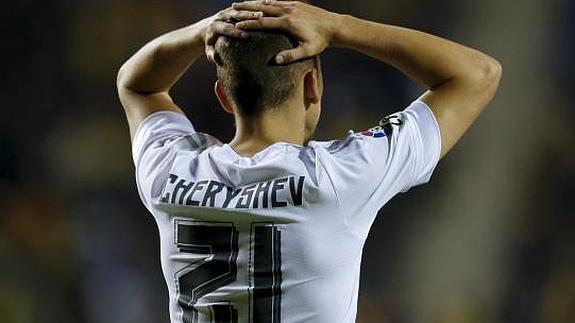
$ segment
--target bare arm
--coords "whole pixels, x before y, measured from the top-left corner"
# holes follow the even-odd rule
[[[502,72],[500,64],[492,58],[471,48],[425,33],[405,28],[372,22],[345,15],[338,15],[310,5],[293,1],[249,1],[233,5],[234,9],[263,11],[265,16],[255,20],[241,22],[235,26],[244,29],[256,29],[267,28],[282,29],[291,33],[300,39],[300,47],[278,54],[277,63],[286,63],[319,54],[328,47],[344,47],[353,49],[392,65],[412,79],[428,89],[421,99],[429,105],[438,121],[442,137],[442,147],[441,156],[445,155],[461,137],[494,96]]]
[[[243,37],[244,32],[236,28],[228,21],[233,18],[239,20],[257,18],[262,13],[243,12],[232,9],[226,9],[215,15],[183,28],[165,34],[151,41],[130,58],[120,69],[117,79],[118,94],[125,111],[129,126],[132,140],[136,130],[141,122],[152,113],[163,110],[172,111],[183,114],[182,110],[175,104],[169,94],[171,88],[185,72],[200,56],[205,51],[209,58],[213,58],[213,45],[219,35],[226,35],[232,37]]]
[[[495,94],[501,75],[501,67],[496,60],[478,51],[438,37],[421,32],[399,27],[375,23],[343,15],[340,30],[334,38],[334,44],[351,48],[390,64],[420,84],[424,85],[428,90],[421,98],[432,109],[439,124],[442,136],[442,147],[441,156],[443,156],[452,148],[491,100]]]

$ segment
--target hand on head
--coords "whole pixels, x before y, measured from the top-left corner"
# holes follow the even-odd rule
[[[276,63],[285,64],[315,56],[324,51],[331,43],[336,26],[333,19],[334,14],[323,9],[311,5],[296,1],[257,0],[234,3],[231,8],[226,9],[211,17],[206,33],[206,54],[209,60],[215,62],[215,51],[214,46],[220,34],[236,38],[246,37],[249,30],[281,30],[290,34],[300,42],[298,47],[280,52],[276,57]]]
[[[245,10],[238,10],[229,7],[206,19],[207,24],[205,30],[204,40],[205,44],[205,52],[209,61],[215,63],[215,44],[219,36],[223,35],[235,38],[244,38],[248,36],[246,31],[238,29],[235,25],[236,23],[253,19],[256,19],[264,15],[262,12]]]

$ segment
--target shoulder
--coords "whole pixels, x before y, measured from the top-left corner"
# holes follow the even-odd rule
[[[196,132],[192,124],[186,116],[182,114],[169,111],[160,111],[150,115],[141,122],[135,133],[132,148],[133,156],[136,163],[141,159],[146,152],[157,152],[169,150],[194,150],[199,151],[211,146],[221,144],[219,140],[208,134]]]
[[[307,146],[315,151],[319,150],[323,151],[329,154],[335,154],[353,146],[358,141],[362,140],[360,133],[357,133],[350,129],[342,138],[324,141],[310,141]]]

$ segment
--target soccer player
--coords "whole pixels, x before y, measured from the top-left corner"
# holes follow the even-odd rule
[[[494,96],[501,74],[501,67],[496,60],[473,49],[421,32],[333,13],[305,3],[289,1],[249,1],[235,4],[215,15],[151,41],[124,64],[118,75],[118,91],[128,119],[132,139],[137,185],[141,199],[156,220],[160,234],[162,268],[169,291],[171,322],[251,322],[266,323],[309,322],[327,323],[355,321],[362,249],[370,227],[379,209],[395,195],[428,181],[439,159],[451,149]],[[311,140],[320,115],[323,86],[319,55],[328,47],[346,47],[375,58],[396,68],[428,90],[405,109],[384,118],[368,130],[359,133],[349,132],[340,139],[324,142]],[[191,122],[169,96],[169,90],[180,77],[204,52],[217,68],[218,80],[215,84],[215,93],[223,109],[235,117],[236,135],[227,145],[207,134],[196,132]]]

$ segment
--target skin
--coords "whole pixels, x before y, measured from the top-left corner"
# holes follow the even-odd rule
[[[168,110],[183,113],[169,96],[169,89],[204,51],[210,60],[213,56],[213,46],[218,35],[223,34],[233,37],[242,37],[242,33],[254,29],[279,29],[289,32],[301,42],[299,47],[279,53],[276,58],[277,63],[282,64],[317,55],[331,47],[342,47],[352,49],[377,59],[396,68],[410,78],[428,89],[420,98],[432,109],[440,127],[442,148],[441,156],[445,155],[461,137],[491,100],[496,92],[502,73],[501,65],[494,59],[478,51],[438,37],[410,29],[372,22],[346,15],[336,14],[308,4],[292,1],[266,1],[235,2],[232,7],[192,25],[159,37],[148,44],[125,63],[118,75],[118,91],[127,116],[132,137],[140,122],[147,116],[159,110]],[[215,92],[223,108],[234,115],[237,127],[236,135],[230,144],[241,156],[251,156],[276,142],[285,142],[303,145],[311,137],[319,119],[323,89],[321,71],[312,67],[301,74],[297,92],[286,103],[283,108],[264,113],[258,118],[245,118],[237,113],[233,102],[228,99],[220,85],[216,81]],[[225,22],[232,17],[239,20],[235,25]]]

